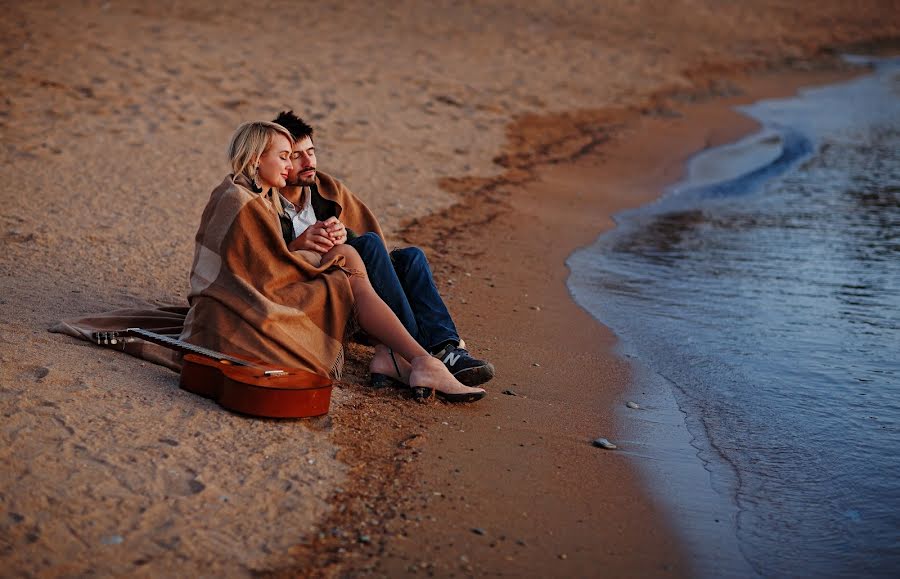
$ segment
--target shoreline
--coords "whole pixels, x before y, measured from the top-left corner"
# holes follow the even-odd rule
[[[654,197],[585,186],[614,178],[602,163],[646,122],[677,122],[689,103],[736,96],[735,73],[814,68],[844,43],[897,37],[900,26],[889,0],[862,5],[787,2],[658,4],[645,0],[599,5],[589,2],[375,4],[351,0],[318,4],[297,60],[281,60],[291,16],[280,4],[263,1],[249,30],[243,2],[152,4],[129,1],[77,4],[15,3],[2,23],[4,167],[0,342],[0,561],[17,575],[276,576],[539,574],[686,575],[691,567],[682,540],[632,464],[615,410],[634,370],[614,353],[616,338],[570,300],[565,261],[573,248],[591,241],[619,206]],[[469,406],[417,405],[402,391],[371,391],[366,385],[368,348],[351,345],[344,380],[334,389],[330,416],[311,420],[266,420],[240,416],[178,388],[178,376],[167,369],[46,330],[61,319],[119,308],[184,304],[196,228],[210,191],[228,170],[222,151],[236,125],[292,108],[315,125],[321,170],[342,179],[377,215],[390,240],[425,246],[456,321],[473,354],[493,361],[499,370],[486,400]],[[601,451],[589,445],[598,435],[622,442],[620,452]],[[675,178],[678,166],[659,166],[645,177]]]
[[[794,526],[780,528],[781,536],[763,523],[759,503],[771,501],[766,515],[792,520],[787,499],[769,492],[741,498],[760,476],[776,478],[766,467],[749,468],[729,452],[739,439],[735,436],[723,443],[721,425],[716,433],[716,413],[702,414],[688,400],[703,400],[707,409],[712,402],[695,392],[691,380],[670,381],[668,373],[658,375],[651,367],[660,367],[652,355],[646,358],[641,355],[640,330],[624,324],[622,316],[601,316],[623,331],[620,353],[629,357],[638,377],[626,395],[641,404],[640,412],[620,406],[619,414],[625,429],[627,449],[647,481],[649,490],[663,502],[671,518],[682,523],[677,527],[694,557],[694,576],[706,577],[764,575],[781,566],[790,547],[775,555],[770,548],[776,543],[805,547],[801,539],[790,542],[793,537],[813,538],[818,529],[807,524],[804,534]],[[747,132],[718,145],[712,144],[685,159],[685,176],[666,185],[659,199],[635,212],[645,217],[661,212],[704,208],[679,199],[678,193],[707,188],[716,191],[741,191],[728,185],[733,180],[757,190],[786,179],[798,168],[800,173],[832,144],[819,138],[827,130],[814,123],[800,123],[808,132],[780,116],[773,122],[772,110],[780,111],[805,102],[808,115],[817,97],[820,105],[827,97],[815,95],[835,95],[883,76],[881,63],[868,63],[866,56],[847,60],[859,65],[858,72],[795,87],[786,95],[769,95],[732,112],[755,125]],[[751,157],[740,173],[734,173],[734,152],[752,150]],[[768,149],[773,134],[792,136],[783,140],[782,154]],[[739,448],[753,447],[751,440],[762,438],[757,429],[748,429]],[[761,548],[746,535],[769,537],[768,548]],[[804,558],[811,555],[800,550],[793,558],[797,568],[805,568]],[[845,528],[841,537],[848,544],[854,542],[854,534]],[[607,241],[627,237],[627,233],[609,232]],[[878,54],[884,58],[896,58],[896,52]],[[742,417],[751,421],[751,414],[745,406]],[[797,123],[803,114],[787,115]],[[817,119],[829,118],[829,112],[821,112]],[[807,139],[816,145],[809,147],[802,143]],[[676,198],[661,201],[673,193]],[[694,379],[704,379],[694,373]]]
[[[655,96],[656,109],[609,116],[597,135],[580,142],[570,160],[557,159],[523,171],[515,167],[446,211],[416,221],[404,230],[403,240],[426,248],[440,288],[473,351],[497,363],[498,375],[488,386],[490,398],[468,407],[432,406],[433,413],[413,411],[412,431],[391,450],[402,466],[402,494],[383,489],[392,507],[374,518],[386,528],[382,534],[354,533],[367,540],[362,549],[345,540],[320,540],[304,550],[305,568],[392,576],[424,572],[441,576],[450,574],[583,575],[600,566],[614,576],[633,574],[694,576],[698,566],[704,571],[746,571],[736,541],[710,524],[703,529],[726,556],[721,559],[690,551],[678,522],[648,476],[638,465],[641,449],[660,448],[660,429],[635,437],[623,402],[636,398],[641,385],[634,374],[645,371],[621,355],[618,340],[612,332],[575,303],[568,289],[567,257],[613,227],[613,214],[652,202],[683,176],[688,161],[696,152],[734,142],[758,130],[759,125],[733,107],[768,98],[789,96],[801,88],[834,83],[866,73],[866,69],[819,61],[822,70],[784,70],[736,76],[727,81],[737,96],[717,96],[677,106]],[[589,440],[601,436],[624,442],[616,453],[592,448]],[[549,211],[542,201],[552,194],[562,206]],[[696,494],[686,498],[692,506],[715,495]],[[385,393],[368,393],[368,399],[383,406]],[[533,272],[524,272],[521,254],[529,255]],[[526,331],[544,337],[543,342],[521,337]],[[488,258],[492,268],[466,264]],[[371,501],[354,497],[372,514]],[[525,493],[514,489],[520,480],[527,480]],[[449,180],[450,188],[473,182]],[[585,382],[595,384],[594,390],[578,387]],[[566,487],[566,496],[551,497]]]

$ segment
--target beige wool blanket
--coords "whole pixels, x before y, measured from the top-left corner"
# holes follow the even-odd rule
[[[354,302],[347,273],[343,268],[343,257],[334,258],[315,266],[298,254],[290,252],[284,242],[275,209],[267,197],[253,192],[246,178],[229,175],[212,193],[202,216],[196,239],[195,254],[190,276],[189,309],[175,307],[152,310],[122,310],[62,322],[51,330],[89,339],[92,332],[137,327],[172,334],[180,330],[180,337],[185,341],[223,353],[309,371],[323,376],[338,377],[343,361],[343,343],[346,330],[354,312]],[[179,359],[160,347],[138,342],[125,348],[130,353],[178,370]]]
[[[358,234],[373,232],[384,240],[384,234],[376,217],[363,201],[352,192],[339,180],[321,171],[317,171],[316,178],[318,192],[323,198],[336,204],[337,208],[335,214],[345,226]]]

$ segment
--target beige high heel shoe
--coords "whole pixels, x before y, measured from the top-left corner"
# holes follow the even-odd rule
[[[482,399],[486,394],[485,389],[475,388],[469,388],[455,380],[443,364],[438,360],[430,356],[417,358],[413,362],[413,369],[410,375],[410,387],[412,388],[414,396],[419,400],[426,400],[436,396],[447,402],[456,403],[462,403],[473,402]],[[470,391],[455,393],[444,392],[435,388],[415,383],[420,381],[413,376],[419,371],[416,368],[416,360],[425,359],[419,364],[438,365],[432,370],[436,370],[440,373],[445,373],[449,379],[456,382]]]

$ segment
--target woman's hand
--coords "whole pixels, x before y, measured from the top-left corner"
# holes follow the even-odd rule
[[[288,245],[289,251],[308,250],[323,254],[330,250],[336,244],[332,239],[328,231],[328,222],[335,218],[330,218],[327,222],[318,221],[309,227]]]
[[[333,244],[334,245],[339,245],[345,243],[347,239],[347,232],[345,226],[335,217],[331,217],[324,222],[324,223],[328,237]]]

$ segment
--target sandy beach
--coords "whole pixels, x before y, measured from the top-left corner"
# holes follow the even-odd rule
[[[614,440],[631,370],[614,352],[615,336],[570,301],[565,257],[612,225],[613,213],[651,200],[680,175],[686,158],[697,150],[732,140],[754,127],[729,107],[858,74],[833,56],[843,50],[866,50],[898,38],[900,5],[895,1],[857,3],[762,0],[732,5],[709,1],[655,2],[414,3],[321,2],[309,7],[289,3],[163,2],[6,3],[0,30],[3,209],[0,215],[0,567],[4,576],[251,576],[472,576],[691,576],[693,564],[671,521],[653,500],[630,457],[590,446],[598,435]],[[347,371],[334,391],[330,416],[312,420],[264,420],[235,415],[177,388],[177,375],[161,367],[46,331],[61,318],[135,305],[183,304],[197,223],[209,193],[227,171],[224,152],[231,131],[244,120],[267,119],[290,107],[316,126],[319,168],[344,180],[378,215],[392,244],[425,247],[443,294],[472,353],[491,359],[499,369],[485,400],[474,405],[416,404],[404,391],[367,389],[368,348],[351,344]]]

